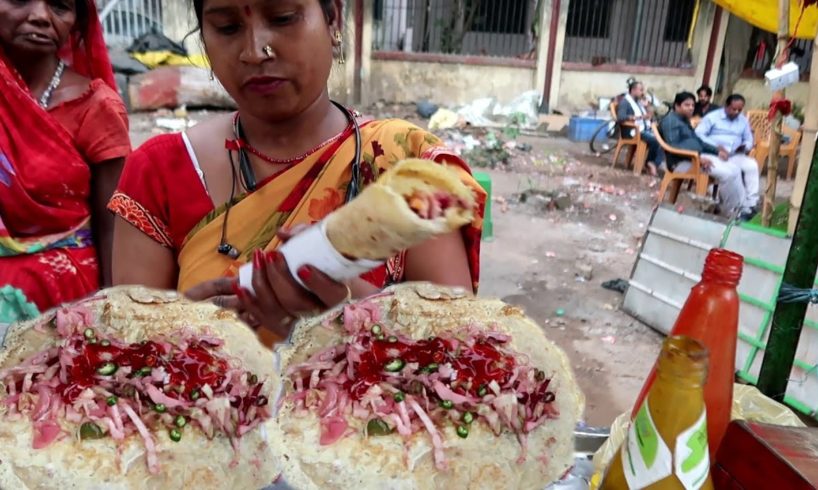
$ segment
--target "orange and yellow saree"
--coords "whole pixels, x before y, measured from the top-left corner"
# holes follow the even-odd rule
[[[178,261],[180,270],[178,288],[183,291],[204,281],[223,275],[234,275],[239,266],[251,259],[253,251],[257,249],[272,250],[280,245],[275,233],[279,228],[318,222],[344,203],[351,172],[350,162],[354,155],[354,136],[347,135],[337,145],[315,153],[303,162],[275,177],[257,190],[240,198],[231,208],[226,240],[243,252],[235,261],[222,255],[214,256],[213,250],[221,236],[225,205],[209,214],[192,230],[180,251]],[[481,211],[478,218],[464,231],[475,290],[479,275],[479,247],[485,194],[473,179],[467,166],[455,155],[444,150],[439,139],[429,133],[401,121],[377,121],[364,125],[361,129],[363,156],[361,171],[365,185],[375,180],[380,172],[402,159],[415,157],[428,158],[458,168],[465,182],[469,183],[477,195]],[[394,257],[384,269],[369,274],[366,278],[378,286],[401,280],[401,257]]]

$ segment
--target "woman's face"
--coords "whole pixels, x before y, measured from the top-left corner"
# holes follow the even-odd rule
[[[56,53],[67,40],[73,29],[76,21],[76,9],[75,0],[0,0],[0,42],[5,50],[19,58],[20,55],[31,56],[50,55]]]
[[[326,92],[333,58],[333,33],[337,27],[329,25],[318,0],[205,0],[203,4],[202,37],[215,75],[242,110],[264,119],[273,121],[286,119],[302,112]]]

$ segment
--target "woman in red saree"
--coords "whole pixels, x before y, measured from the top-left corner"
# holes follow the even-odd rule
[[[26,319],[58,304],[78,299],[98,289],[101,282],[110,277],[110,251],[113,218],[106,212],[105,205],[112,194],[130,147],[125,107],[118,95],[93,0],[0,0],[0,324]]]
[[[163,135],[148,141],[130,157],[110,207],[121,219],[116,222],[114,257],[114,282],[180,289],[194,299],[218,298],[220,304],[239,310],[250,323],[262,324],[261,337],[268,344],[285,337],[294,318],[333,307],[350,295],[364,297],[394,282],[414,279],[476,289],[479,272],[479,250],[485,194],[471,176],[467,165],[432,134],[401,120],[367,121],[357,119],[361,138],[355,138],[355,114],[331,101],[326,87],[334,55],[341,49],[341,0],[300,0],[280,2],[261,0],[194,0],[194,6],[214,74],[238,104],[238,111],[203,122],[183,134]],[[306,267],[297,273],[312,293],[295,282],[276,250],[291,228],[319,221],[344,203],[352,175],[351,169],[356,143],[361,144],[361,187],[401,159],[419,157],[450,165],[474,191],[478,202],[475,220],[463,229],[405,251],[379,269],[347,284],[338,284],[314,269]],[[234,289],[236,268],[251,259],[256,263],[255,298]],[[255,179],[247,179],[237,162],[246,157]]]

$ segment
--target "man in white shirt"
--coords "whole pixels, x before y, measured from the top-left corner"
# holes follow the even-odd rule
[[[728,97],[724,108],[711,112],[704,117],[695,130],[697,136],[707,143],[717,148],[719,159],[737,167],[741,171],[745,190],[745,196],[738,212],[739,219],[748,220],[757,214],[759,201],[759,170],[756,160],[748,156],[754,146],[754,138],[748,119],[742,114],[745,104],[745,99],[740,94],[733,94]]]
[[[646,108],[642,104],[642,100],[644,96],[644,87],[642,82],[634,81],[629,84],[629,91],[617,107],[617,119],[619,123],[629,122],[634,124],[636,128],[635,131],[641,132],[641,138],[646,144],[648,148],[648,154],[646,160],[648,171],[653,176],[657,175],[657,168],[661,166],[665,160],[665,154],[658,141],[652,133],[651,122],[651,116]],[[632,129],[630,136],[634,136]]]

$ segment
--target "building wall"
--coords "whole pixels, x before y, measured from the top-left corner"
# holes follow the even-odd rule
[[[626,80],[632,76],[644,82],[647,89],[663,100],[671,101],[677,92],[683,90],[694,91],[701,83],[704,76],[707,54],[714,22],[716,7],[710,2],[703,2],[693,40],[693,45],[690,51],[691,67],[683,69],[619,64],[603,64],[599,66],[564,61],[560,69],[558,99],[551,106],[572,112],[588,110],[592,106],[596,106],[599,97],[608,98],[626,91]],[[568,49],[569,40],[564,38],[566,22],[561,20],[562,37],[566,40],[562,50]]]
[[[692,75],[635,74],[624,72],[596,72],[567,70],[563,68],[560,80],[560,99],[557,107],[572,112],[584,111],[597,106],[599,97],[610,98],[627,91],[626,80],[631,76],[635,76],[645,84],[646,89],[662,100],[671,102],[677,93],[683,90],[694,91],[700,82]]]
[[[400,103],[410,103],[425,99],[449,107],[468,103],[481,97],[496,97],[500,103],[508,102],[524,92],[542,87],[536,87],[534,81],[536,71],[532,68],[497,66],[485,66],[468,64],[371,59],[368,87],[368,101],[373,102],[381,100]]]
[[[764,109],[769,108],[772,93],[769,88],[765,85],[763,79],[753,78],[740,78],[736,84],[734,91],[744,96],[747,101],[746,107],[749,109]],[[792,86],[786,88],[786,96],[795,104],[803,108],[807,103],[809,91],[809,86],[808,82],[799,82]]]

